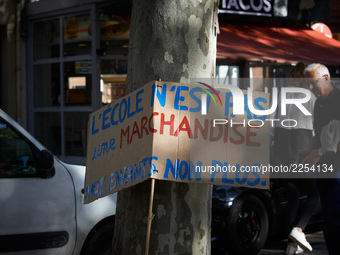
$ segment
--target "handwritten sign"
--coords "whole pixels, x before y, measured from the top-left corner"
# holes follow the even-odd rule
[[[151,178],[181,182],[239,186],[267,189],[269,184],[269,175],[260,171],[262,165],[269,165],[269,125],[264,121],[267,116],[255,116],[245,107],[244,115],[232,115],[232,93],[226,89],[217,89],[221,99],[221,104],[214,104],[214,94],[207,98],[207,115],[201,115],[202,103],[202,95],[206,93],[203,85],[156,81],[146,84],[141,88],[91,114],[88,125],[87,165],[85,183],[85,203],[89,203],[99,198],[132,186]],[[256,108],[267,109],[269,102],[269,94],[260,92],[253,92],[253,101]],[[244,94],[246,101],[248,94]]]

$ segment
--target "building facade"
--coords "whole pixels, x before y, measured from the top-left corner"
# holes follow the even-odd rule
[[[2,58],[0,66],[1,74],[0,88],[1,92],[0,106],[26,128],[56,155],[66,162],[85,164],[88,114],[109,103],[125,94],[125,87],[131,12],[131,1],[83,0],[24,0],[18,1],[4,0],[0,10],[1,50]],[[340,64],[340,42],[333,39],[325,39],[323,35],[309,28],[313,23],[320,22],[328,25],[334,34],[340,33],[338,9],[336,1],[317,1],[303,0],[299,1],[283,0],[233,1],[221,0],[219,13],[220,33],[218,37],[218,46],[216,76],[229,83],[238,78],[268,77],[273,78],[287,77],[291,66],[300,61],[308,63],[318,61],[330,66],[334,75],[338,75]],[[270,92],[273,84],[255,85],[254,89]],[[333,50],[339,50],[333,54],[328,54]],[[298,43],[300,48],[290,42]]]

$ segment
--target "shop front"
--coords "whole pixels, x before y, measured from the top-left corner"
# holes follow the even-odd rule
[[[284,78],[289,77],[292,66],[299,62],[307,64],[317,62],[327,65],[333,78],[340,76],[340,41],[332,38],[340,31],[337,12],[339,4],[335,1],[279,0],[272,1],[264,0],[253,1],[249,0],[239,0],[233,1],[221,0],[219,12],[220,33],[217,38],[217,77],[223,77],[223,82],[231,81],[238,86],[237,78],[272,78],[272,84],[258,84],[252,88],[260,91],[271,92],[272,86],[282,86],[275,82],[275,78]],[[326,24],[332,25],[333,31],[331,31]]]
[[[230,78],[273,78],[273,84],[259,86],[253,89],[261,91],[270,92],[275,83],[275,78],[289,78],[291,68],[298,62],[302,62],[306,64],[315,63],[320,63],[324,64],[330,69],[332,78],[340,77],[340,41],[329,37],[302,24],[290,22],[280,23],[246,22],[228,22],[222,21],[220,24],[220,33],[218,37],[217,48],[217,60],[218,72],[222,68],[229,71],[224,73]]]
[[[122,3],[131,1],[74,0],[61,1],[56,4],[54,0],[36,1],[32,0],[27,6],[29,36],[28,45],[27,116],[28,130],[56,155],[66,162],[84,164],[86,160],[87,122],[90,113],[124,95],[127,70],[128,43],[130,28],[131,6]],[[221,8],[219,16],[219,31],[217,46],[217,58],[216,77],[227,83],[244,88],[238,83],[238,78],[274,78],[271,84],[252,84],[254,90],[271,92],[273,86],[280,86],[274,79],[288,77],[292,66],[300,61],[305,63],[320,62],[330,67],[333,77],[339,76],[340,64],[340,42],[330,38],[301,24],[285,19],[290,10],[286,5],[277,5],[278,1],[258,1],[242,1],[221,1]]]
[[[48,9],[52,7],[42,5],[43,1],[39,3],[31,3],[28,10],[29,18],[29,32],[31,36],[28,43],[28,65],[29,69],[28,90],[28,128],[44,145],[66,162],[85,164],[87,133],[87,123],[89,114],[100,107],[125,94],[125,87],[127,67],[128,42],[130,27],[129,22],[130,14],[112,4],[99,1],[87,5],[74,3],[75,5],[61,10],[62,5],[52,11]]]

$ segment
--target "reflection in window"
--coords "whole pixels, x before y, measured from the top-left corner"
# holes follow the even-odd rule
[[[24,140],[9,126],[5,123],[0,120],[0,177],[15,177],[32,176],[36,176],[36,165],[34,156],[29,144]]]
[[[34,67],[34,107],[43,107],[56,106],[60,105],[60,73],[59,62],[54,64],[50,64],[36,65]]]
[[[86,15],[69,16],[63,17],[64,33],[63,39],[64,43],[64,56],[88,55],[91,53],[91,21],[90,14],[84,14]]]
[[[218,79],[218,83],[221,84],[227,84],[231,85],[238,86],[239,71],[239,67],[237,66],[236,66],[221,65],[216,67],[216,79]]]
[[[88,112],[78,113],[80,112],[69,112],[65,114],[65,138],[66,144],[65,151],[66,155],[71,156],[79,156],[84,157],[86,156],[87,128],[88,117],[90,113]]]
[[[60,155],[61,153],[61,132],[60,113],[55,113],[47,112],[45,113],[35,113],[35,133],[34,131],[35,136],[47,149],[51,151],[55,154]]]
[[[102,13],[99,19],[100,23],[100,51],[96,52],[101,56],[108,55],[108,56],[116,54],[117,58],[109,58],[109,57],[101,59],[101,71],[100,90],[102,94],[102,104],[108,104],[125,95],[127,64],[126,56],[122,56],[128,54],[128,42],[130,31],[130,22],[129,17],[124,18],[123,16],[119,17],[109,14]]]
[[[110,75],[108,74],[104,75],[105,74],[101,75],[101,84],[102,100],[103,104],[108,104],[117,99],[124,96],[125,94],[126,79],[126,75]]]
[[[125,59],[105,59],[101,60],[101,73],[104,74],[126,74],[127,72],[127,60]]]
[[[110,14],[106,14],[102,13],[99,19],[100,21],[100,46],[101,52],[106,55],[113,54],[128,54],[128,43],[130,31],[130,17],[118,17]]]
[[[291,78],[290,73],[292,66],[283,66],[279,67],[274,67],[273,70],[273,86],[278,88],[281,89],[281,87],[285,87],[286,86],[285,82],[285,78]]]
[[[81,13],[69,15],[64,15],[54,18],[33,22],[33,34],[32,38],[33,52],[30,62],[33,66],[33,108],[34,120],[34,136],[56,155],[65,160],[65,158],[71,162],[79,161],[84,162],[86,145],[86,130],[89,112],[98,107],[99,87],[99,79],[94,81],[93,76],[98,77],[102,73],[101,82],[102,102],[109,103],[125,95],[125,85],[126,81],[128,45],[130,26],[130,17],[115,17],[110,10],[108,14],[104,7],[101,12],[96,12],[95,16],[91,16],[90,10],[86,13]],[[93,26],[96,25],[95,30],[98,36],[94,36]],[[92,53],[96,52],[96,57]]]
[[[86,77],[84,76],[75,77],[77,76],[73,77],[69,77],[68,80],[68,89],[69,103],[73,104],[86,103]]]
[[[127,59],[105,59],[101,61],[101,71],[102,71],[100,83],[100,90],[102,94],[102,103],[105,104],[111,103],[112,101],[124,96],[125,94],[126,81],[127,65]]]
[[[59,21],[57,18],[52,20],[44,21],[35,23],[33,27],[33,35],[34,39],[33,50],[34,60],[42,59],[53,58],[59,57],[59,48],[60,50],[59,36],[60,32],[59,27]]]
[[[91,81],[92,65],[90,61],[74,61],[70,62],[66,62],[64,66],[65,84],[65,105],[73,105],[77,104],[90,105],[91,103]]]

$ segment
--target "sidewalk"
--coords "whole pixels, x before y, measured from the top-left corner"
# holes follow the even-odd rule
[[[309,241],[313,248],[313,252],[305,252],[301,254],[312,255],[328,255],[328,252],[325,243],[323,235],[323,234],[322,230],[321,232],[312,233],[307,235],[307,240]],[[287,243],[287,240],[280,240],[282,241],[272,242],[270,243],[265,246],[258,255],[269,255],[267,254],[276,255],[284,255]]]

